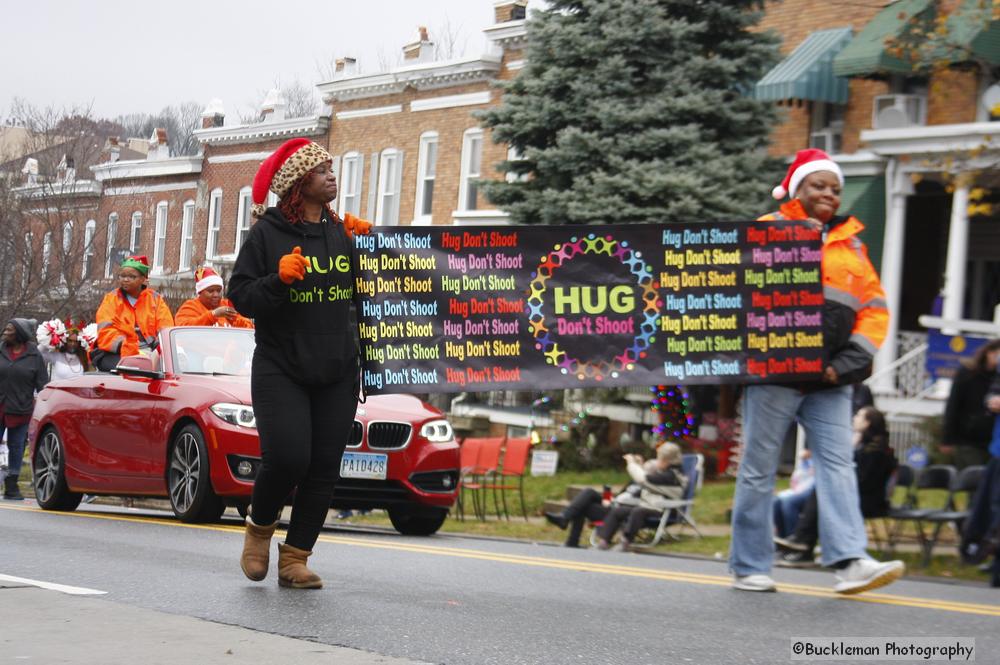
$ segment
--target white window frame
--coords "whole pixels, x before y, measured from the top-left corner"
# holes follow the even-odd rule
[[[48,281],[50,274],[50,270],[52,246],[52,232],[50,231],[43,236],[42,257],[42,270],[43,280]]]
[[[466,130],[463,134],[458,208],[463,211],[476,210],[478,187],[472,181],[481,178],[483,141],[484,133],[481,128],[475,127]],[[474,195],[469,197],[470,189],[472,187]],[[478,168],[474,171],[472,170],[478,161]],[[479,153],[474,155],[474,149]]]
[[[339,200],[338,214],[342,217],[349,212],[354,215],[360,215],[361,203],[361,191],[364,156],[358,152],[352,151],[345,154],[341,161],[341,167],[344,178],[340,192],[338,196]]]
[[[279,196],[272,191],[268,191],[266,203],[266,207],[268,208],[277,206],[279,202]]]
[[[129,241],[129,250],[132,255],[134,255],[140,251],[141,245],[142,215],[141,211],[132,212]]]
[[[248,186],[241,189],[239,193],[234,250],[234,254],[238,254],[242,245],[249,234],[252,217],[252,188]]]
[[[96,235],[96,220],[90,219],[85,223],[84,238],[84,243],[82,261],[82,268],[81,277],[85,279],[89,278],[91,273],[93,257],[96,253],[94,247],[94,239]]]
[[[155,213],[153,259],[151,271],[154,274],[163,274],[164,268],[166,254],[167,232],[169,205],[167,201],[161,201],[156,204]]]
[[[375,221],[376,225],[399,225],[399,215],[401,187],[401,178],[403,162],[403,152],[395,148],[387,148],[380,154]]]
[[[62,230],[62,243],[64,256],[70,254],[72,250],[72,246],[74,225],[74,220],[71,220],[64,222]]]
[[[218,255],[218,239],[221,226],[221,214],[223,191],[221,188],[215,188],[210,195],[210,203],[208,211],[208,217],[206,237],[206,247],[205,256],[206,260],[215,259]]]
[[[111,212],[108,216],[106,231],[106,262],[105,277],[110,278],[114,276],[112,262],[112,252],[117,235],[119,216],[117,212]]]
[[[505,175],[505,179],[507,183],[526,182],[529,178],[529,174],[517,174],[512,171],[507,171]],[[507,162],[514,162],[523,161],[523,155],[514,147],[509,147],[507,151]]]
[[[184,202],[182,209],[182,220],[178,268],[178,272],[190,271],[193,251],[193,237],[194,225],[195,203],[192,199]]]
[[[436,165],[439,152],[439,134],[435,130],[422,133],[419,140],[418,159],[414,213],[414,220],[428,224],[432,221],[433,201],[433,193],[436,182]],[[430,192],[430,197],[426,197],[428,188]],[[430,208],[427,212],[424,208]]]

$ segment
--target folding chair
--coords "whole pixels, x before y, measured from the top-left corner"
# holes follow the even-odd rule
[[[460,464],[459,491],[456,505],[458,512],[459,519],[464,521],[464,489],[471,489],[470,485],[474,484],[473,472],[476,466],[482,439],[472,438],[464,438],[460,443]],[[478,519],[478,508],[474,502],[473,508]]]
[[[951,486],[948,501],[948,506],[943,510],[932,512],[919,519],[921,536],[924,523],[935,525],[933,531],[921,541],[923,553],[922,565],[926,567],[930,563],[934,547],[937,543],[942,529],[946,524],[951,524],[956,534],[960,538],[964,522],[970,513],[969,506],[983,476],[986,466],[971,466],[963,469],[956,475]],[[966,509],[958,510],[956,498],[961,494],[965,495],[964,505]]]
[[[688,483],[683,494],[680,499],[668,501],[666,507],[659,517],[649,518],[646,523],[647,528],[655,528],[655,532],[651,541],[646,547],[654,547],[660,543],[664,537],[669,535],[672,539],[677,540],[678,536],[667,531],[668,527],[677,524],[681,524],[681,531],[685,525],[690,526],[699,538],[703,537],[693,517],[692,508],[702,484],[704,465],[704,456],[700,454],[684,454],[682,458],[682,469],[687,479]]]
[[[914,486],[916,475],[912,467],[901,463],[896,469],[887,482],[886,495],[889,505],[888,511],[883,515],[864,516],[871,521],[871,527],[872,537],[878,550],[882,551],[883,534],[879,534],[879,524],[884,532],[884,541],[889,549],[894,549],[896,532],[892,524],[893,515],[914,508]],[[897,489],[906,489],[902,503],[894,504],[893,499]]]
[[[955,468],[950,465],[932,465],[921,470],[916,479],[909,507],[890,511],[889,517],[894,523],[893,537],[890,542],[890,547],[894,550],[902,525],[906,522],[913,522],[917,533],[918,542],[923,546],[926,539],[922,526],[922,519],[933,512],[951,509],[951,490],[956,472]],[[946,498],[939,506],[927,507],[926,494],[933,490],[943,490],[947,492]]]
[[[527,517],[524,499],[523,483],[532,441],[528,438],[507,438],[504,448],[502,466],[494,475],[495,482],[487,486],[493,491],[495,505],[497,505],[497,493],[499,493],[503,503],[503,509],[505,517],[509,522],[509,513],[506,498],[506,492],[515,490],[519,491],[520,503],[523,518],[527,521]],[[504,481],[515,477],[519,480],[516,485]]]
[[[475,452],[475,461],[467,468],[466,461],[472,459],[472,450],[466,452],[464,458],[460,453],[460,463],[463,467],[463,471],[459,495],[464,508],[464,501],[462,495],[466,489],[472,493],[473,509],[478,519],[485,520],[488,496],[483,492],[487,487],[486,478],[496,473],[499,463],[501,451],[504,441],[504,437],[492,437],[474,438],[470,437],[463,440],[462,449],[471,445]],[[499,507],[497,508],[499,518]]]

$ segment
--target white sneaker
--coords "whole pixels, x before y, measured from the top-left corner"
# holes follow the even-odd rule
[[[776,587],[775,582],[770,576],[763,574],[752,574],[744,576],[734,575],[733,577],[732,588],[745,591],[764,592],[776,592]]]
[[[834,592],[847,595],[856,594],[885,586],[902,577],[905,572],[905,565],[902,561],[896,560],[885,562],[879,562],[871,559],[863,558],[852,561],[850,565],[835,574],[838,581],[834,587]]]

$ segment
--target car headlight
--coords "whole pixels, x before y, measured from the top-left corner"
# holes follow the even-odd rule
[[[421,427],[420,434],[430,442],[445,442],[453,440],[453,430],[448,420],[441,420],[436,420],[426,423]]]
[[[218,403],[211,406],[210,409],[216,416],[225,421],[238,426],[250,428],[256,428],[255,416],[252,407],[247,405],[231,403]]]

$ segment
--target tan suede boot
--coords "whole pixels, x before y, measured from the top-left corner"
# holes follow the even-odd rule
[[[261,581],[266,577],[269,566],[269,552],[271,539],[278,524],[277,520],[272,524],[265,526],[260,526],[254,523],[249,515],[246,519],[245,541],[240,563],[242,570],[248,578],[254,581]]]
[[[306,561],[313,552],[300,549],[283,543],[279,543],[278,582],[280,586],[294,588],[307,589],[322,588],[323,584],[322,579],[306,566]]]

